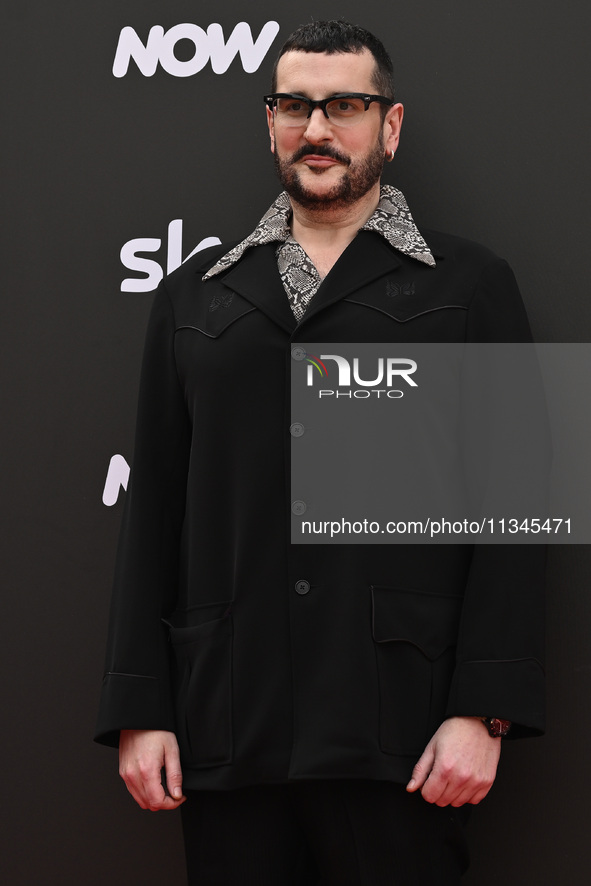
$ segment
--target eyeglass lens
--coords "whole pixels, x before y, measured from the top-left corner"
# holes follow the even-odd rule
[[[329,118],[334,125],[347,126],[355,125],[361,120],[365,111],[365,103],[362,99],[356,98],[341,97],[326,103],[326,109]],[[308,118],[310,111],[309,105],[301,99],[293,98],[278,98],[275,103],[275,110],[278,121],[282,124],[288,126],[302,126]]]

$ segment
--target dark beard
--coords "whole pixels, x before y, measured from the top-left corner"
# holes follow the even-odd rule
[[[282,160],[275,149],[274,160],[277,174],[283,187],[292,200],[307,210],[316,211],[323,208],[343,209],[355,203],[369,192],[380,178],[383,170],[384,160],[384,144],[382,132],[374,149],[361,161],[352,166],[351,160],[328,146],[320,146],[305,145],[297,151],[289,161]],[[294,164],[305,156],[311,154],[330,157],[343,163],[348,167],[340,182],[324,195],[320,196],[309,190],[302,184],[299,172],[294,168]],[[324,173],[324,169],[313,170],[318,175]]]

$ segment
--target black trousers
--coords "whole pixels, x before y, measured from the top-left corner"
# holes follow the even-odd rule
[[[354,780],[296,782],[285,785],[259,786],[230,791],[189,791],[182,812],[189,886],[458,886],[462,874],[469,865],[463,829],[469,807],[459,808],[430,806],[417,794],[407,794],[403,785],[386,782]]]

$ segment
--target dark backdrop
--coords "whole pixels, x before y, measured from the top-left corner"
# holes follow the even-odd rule
[[[97,2],[22,0],[3,15],[2,85],[7,100],[2,137],[5,217],[2,310],[3,487],[2,796],[0,878],[12,886],[184,883],[177,814],[150,815],[137,809],[116,775],[116,753],[91,744],[101,675],[112,565],[124,491],[116,495],[131,449],[140,355],[153,282],[178,251],[181,225],[183,258],[205,238],[236,239],[251,229],[277,192],[261,102],[276,49],[295,26],[314,17],[347,17],[380,34],[395,60],[398,97],[407,106],[402,143],[385,179],[404,191],[418,223],[483,241],[511,262],[539,341],[591,341],[585,218],[589,197],[589,7],[584,0],[457,0],[386,4],[378,0],[285,4],[259,0],[247,6],[237,0],[104,0]],[[590,555],[586,545],[554,547],[549,562],[549,730],[546,738],[505,747],[498,784],[470,825],[474,862],[466,884],[587,884],[591,860],[586,799],[591,786],[587,747],[591,724]],[[226,39],[245,18],[256,38],[267,22],[276,21],[280,29],[260,67],[248,73],[238,56],[224,73],[214,73],[202,35],[211,23],[221,23]],[[187,22],[200,48],[176,31],[161,40],[160,64],[146,77],[132,58],[125,77],[111,72],[121,31],[132,27],[144,45],[154,24],[166,31]],[[141,247],[149,282],[121,283],[147,276],[121,264],[123,245],[139,239],[149,243],[127,245],[125,260]],[[104,486],[112,456],[116,455],[110,495],[103,504]],[[194,55],[204,63],[200,71],[181,78]]]

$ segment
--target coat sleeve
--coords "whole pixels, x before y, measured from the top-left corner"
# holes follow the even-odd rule
[[[119,542],[111,607],[105,671],[95,741],[116,747],[121,728],[175,730],[175,723],[170,688],[168,635],[161,619],[174,609],[178,583],[179,544],[184,513],[191,428],[174,358],[174,314],[165,286],[161,284],[157,292],[148,325],[141,376],[134,453]]]
[[[463,603],[458,640],[456,666],[448,701],[447,716],[470,715],[498,717],[512,721],[511,738],[542,734],[545,725],[544,626],[545,544],[475,544]],[[469,307],[467,322],[467,342],[529,343],[532,339],[526,313],[513,274],[505,262],[495,259],[484,268]],[[540,439],[535,456],[540,466],[549,466],[550,449],[544,412],[540,419]],[[487,457],[494,458],[498,439],[490,443]],[[510,433],[516,429],[507,429],[504,441],[510,447]],[[492,437],[497,429],[491,425]]]

